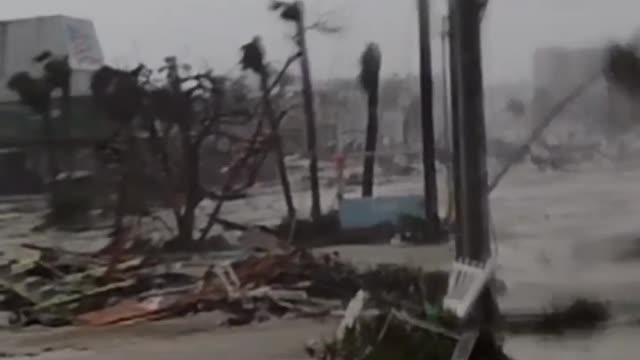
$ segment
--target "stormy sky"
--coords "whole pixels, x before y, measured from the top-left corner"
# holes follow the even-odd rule
[[[292,48],[287,34],[291,29],[277,20],[275,15],[267,11],[268,0],[185,0],[177,1],[155,0],[31,0],[11,1],[5,0],[1,16],[6,19],[42,15],[61,14],[89,18],[94,21],[108,62],[133,65],[140,61],[156,65],[164,55],[175,54],[199,67],[210,66],[221,73],[236,70],[239,46],[258,34],[262,36],[270,59],[275,61],[284,59]],[[586,46],[629,37],[640,25],[640,3],[636,0],[492,0],[484,24],[484,45],[486,78],[490,83],[526,79],[531,76],[531,54],[536,47],[552,45]],[[379,42],[383,52],[383,72],[387,74],[416,72],[418,64],[417,53],[417,20],[415,0],[306,0],[309,21],[321,18],[344,28],[339,35],[312,34],[309,39],[314,77],[354,76],[357,70],[357,57],[368,41]],[[433,0],[432,26],[437,31],[443,7],[439,0]],[[439,72],[440,46],[434,37],[434,66]]]

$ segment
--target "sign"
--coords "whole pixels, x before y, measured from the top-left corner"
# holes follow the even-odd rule
[[[104,58],[94,25],[91,21],[78,19],[64,19],[65,34],[67,39],[68,44],[69,62],[73,70],[95,70],[102,66],[104,62]]]

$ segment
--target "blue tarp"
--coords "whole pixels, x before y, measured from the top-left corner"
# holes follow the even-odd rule
[[[405,196],[396,196],[369,198],[345,199],[341,201],[339,212],[339,216],[341,227],[346,229],[353,228],[364,228],[386,223],[390,223],[397,224],[401,216],[406,215],[424,219],[424,197],[416,195],[407,195]]]

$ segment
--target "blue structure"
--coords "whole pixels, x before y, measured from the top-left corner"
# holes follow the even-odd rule
[[[398,224],[402,216],[409,216],[424,219],[424,197],[416,195],[408,195],[404,196],[396,196],[369,198],[345,199],[341,202],[339,210],[339,220],[343,229],[365,228],[386,223]]]

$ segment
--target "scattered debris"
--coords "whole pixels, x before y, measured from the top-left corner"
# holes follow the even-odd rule
[[[305,251],[277,247],[279,243],[269,241],[259,252],[234,252],[231,258],[213,261],[207,265],[201,262],[190,264],[183,255],[169,252],[149,252],[147,256],[132,254],[126,251],[107,252],[101,251],[94,255],[77,253],[27,244],[23,246],[35,254],[34,258],[6,262],[0,269],[0,286],[3,298],[0,304],[0,310],[9,313],[12,326],[26,326],[37,324],[48,326],[61,326],[70,324],[99,326],[157,320],[206,311],[223,311],[231,315],[227,325],[248,323],[286,316],[318,317],[330,315],[343,308],[360,289],[369,293],[366,309],[382,310],[400,306],[414,316],[425,316],[425,299],[442,298],[446,289],[446,273],[426,273],[418,269],[409,269],[398,266],[383,266],[367,271],[358,271],[354,266],[341,262],[338,254],[316,257]],[[248,239],[257,236],[254,229],[245,234]],[[363,299],[357,312],[365,310]],[[261,248],[255,244],[250,248]]]
[[[351,301],[348,306],[346,310],[345,315],[336,332],[336,339],[343,340],[346,332],[347,331],[353,328],[364,307],[365,301],[368,294],[361,289]]]
[[[361,318],[354,326],[347,328],[342,338],[337,337],[323,343],[316,341],[309,343],[306,347],[307,354],[313,359],[328,360],[385,359],[423,359],[427,360],[472,359],[491,359],[506,360],[510,358],[504,353],[493,335],[490,331],[477,331],[461,334],[448,330],[441,324],[423,321],[397,310],[391,311],[367,318]]]
[[[464,262],[454,262],[454,269],[450,275],[437,273],[433,273],[429,283],[431,288],[425,288],[424,278],[419,271],[407,272],[408,269],[395,269],[391,272],[384,273],[378,272],[375,278],[376,285],[385,287],[384,281],[403,272],[412,276],[396,277],[395,286],[409,291],[401,298],[397,298],[398,293],[392,294],[378,288],[362,286],[368,291],[360,290],[350,302],[334,337],[326,342],[313,341],[305,349],[311,358],[323,360],[388,359],[464,360],[469,359],[510,359],[504,354],[491,329],[469,328],[465,318],[479,294],[487,285],[495,269],[495,260],[489,259],[486,264],[480,265]],[[377,311],[372,314],[363,311],[373,303]],[[433,283],[441,285],[439,291],[434,291]]]

